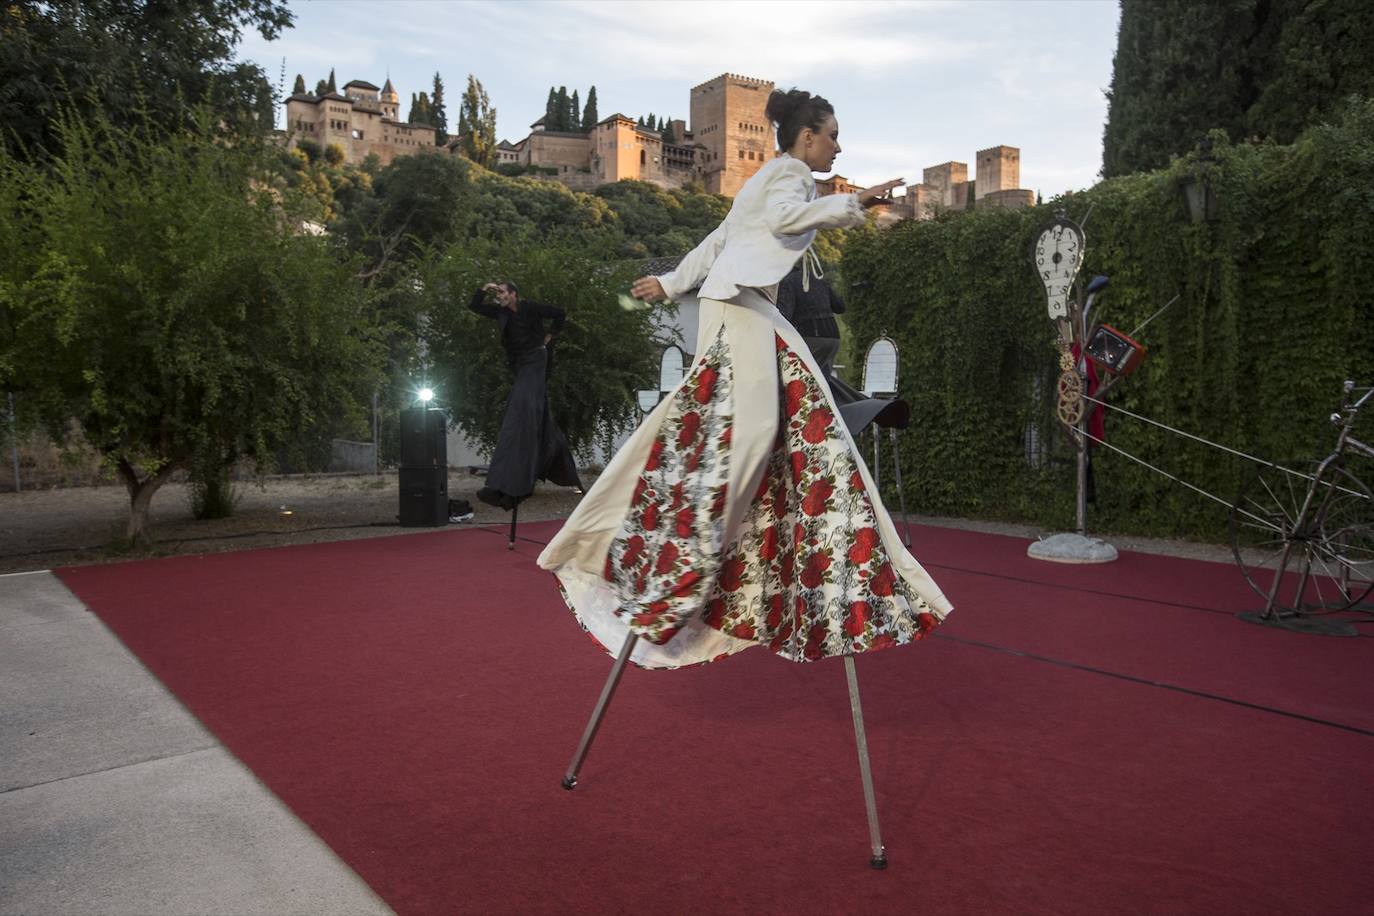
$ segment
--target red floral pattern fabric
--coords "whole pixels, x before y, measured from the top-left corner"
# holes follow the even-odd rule
[[[732,376],[728,350],[722,335],[676,391],[634,491],[629,513],[607,556],[605,574],[622,606],[619,612],[633,631],[658,645],[668,642],[694,615],[701,614],[706,624],[739,639],[755,641],[794,662],[874,650],[922,639],[942,618],[895,572],[878,532],[877,511],[826,394],[801,358],[779,336],[776,341],[781,390],[779,435],[742,523],[728,545],[724,542],[732,424]]]

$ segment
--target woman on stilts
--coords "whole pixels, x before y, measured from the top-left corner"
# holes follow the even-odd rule
[[[469,303],[469,310],[499,322],[501,340],[515,378],[506,406],[498,439],[489,464],[485,485],[475,494],[484,502],[510,511],[531,494],[537,479],[545,479],[562,486],[581,488],[575,461],[564,435],[554,421],[547,396],[547,379],[552,341],[565,322],[564,309],[521,298],[514,282],[487,283],[477,290]],[[486,293],[492,293],[497,301],[495,305],[486,301]],[[544,319],[552,322],[546,332]]]
[[[859,226],[865,209],[902,182],[896,179],[855,194],[817,197],[812,172],[829,172],[840,147],[833,107],[822,98],[795,90],[773,92],[766,109],[783,151],[745,183],[725,220],[669,274],[636,280],[632,293],[643,300],[662,300],[700,286],[699,351],[688,375],[630,437],[538,560],[557,575],[567,603],[588,632],[614,654],[636,634],[631,661],[643,667],[677,667],[709,661],[759,644],[794,662],[841,656],[917,641],[932,631],[952,609],[948,599],[904,546],[840,417],[827,381],[800,335],[775,308],[777,284],[802,257],[805,282],[818,273],[810,246],[817,229]]]

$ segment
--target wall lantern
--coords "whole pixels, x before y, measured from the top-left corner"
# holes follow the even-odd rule
[[[1194,170],[1180,178],[1179,184],[1184,196],[1190,218],[1195,223],[1215,221],[1219,216],[1219,200],[1208,176],[1210,168],[1215,162],[1211,154],[1212,142],[1208,137],[1198,143],[1198,154],[1194,161]]]

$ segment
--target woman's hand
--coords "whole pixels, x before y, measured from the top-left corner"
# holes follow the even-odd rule
[[[636,279],[631,288],[631,294],[637,299],[648,302],[658,302],[668,298],[658,278],[654,276],[647,276]]]
[[[862,207],[870,207],[884,199],[893,189],[904,184],[904,179],[898,178],[866,189],[858,193],[858,201]]]

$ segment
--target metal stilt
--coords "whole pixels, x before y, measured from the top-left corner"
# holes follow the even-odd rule
[[[853,657],[845,655],[844,659],[850,696],[862,782],[869,828],[872,854],[869,865],[876,869],[884,869],[888,866],[884,847],[882,843],[870,767],[862,710]]]
[[[606,709],[622,675],[626,663],[629,659],[638,638],[634,632],[629,632],[613,666],[575,754],[562,781],[562,786],[569,791],[576,786],[578,773],[598,729]]]
[[[898,431],[894,428],[889,428],[894,467],[894,479],[898,492],[903,524],[903,540],[906,547],[911,548],[910,525],[906,510],[900,470],[900,456],[898,446]]]
[[[515,546],[515,542],[519,503],[517,502],[511,511],[511,519],[508,537],[508,550],[512,550]]]
[[[880,498],[881,488],[879,454],[880,432],[879,428],[875,424],[871,427],[873,435],[873,450],[874,458],[871,470],[873,475],[875,486],[876,495]]]

